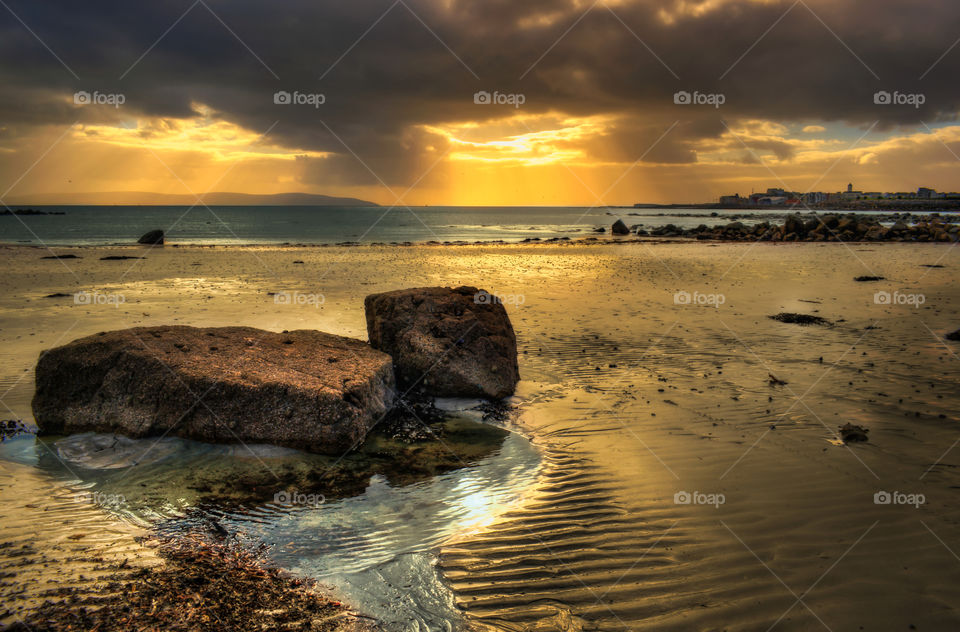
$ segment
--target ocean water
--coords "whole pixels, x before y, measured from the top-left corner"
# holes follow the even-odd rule
[[[216,206],[212,207],[160,206],[65,206],[61,207],[32,207],[43,210],[64,211],[66,215],[22,216],[0,216],[0,242],[58,246],[131,244],[148,230],[160,228],[166,231],[168,242],[186,244],[331,244],[350,241],[358,242],[495,241],[517,241],[527,238],[577,237],[588,234],[598,227],[608,227],[619,217],[629,225],[642,224],[646,229],[671,224],[691,228],[703,223],[711,225],[728,221],[734,214],[749,223],[783,216],[769,209],[718,211],[716,218],[703,209],[654,209],[566,207],[302,207]]]

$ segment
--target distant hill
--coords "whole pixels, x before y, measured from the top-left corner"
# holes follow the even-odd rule
[[[183,194],[168,194],[144,192],[103,192],[101,193],[62,193],[13,196],[4,200],[8,206],[81,205],[108,205],[191,206],[197,201],[195,196]],[[375,203],[354,198],[341,197],[304,193],[252,194],[225,192],[212,192],[201,196],[203,203],[209,206],[380,206]]]

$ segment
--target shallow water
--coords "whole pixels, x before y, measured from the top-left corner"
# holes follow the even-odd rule
[[[457,469],[434,476],[421,475],[418,482],[394,485],[366,461],[364,451],[341,460],[265,445],[213,445],[173,438],[130,439],[109,434],[86,433],[55,439],[16,438],[0,445],[0,459],[37,468],[69,492],[76,506],[93,506],[125,522],[171,534],[216,523],[232,535],[256,546],[266,544],[269,561],[298,575],[320,580],[357,608],[389,622],[392,616],[380,606],[395,601],[383,576],[415,571],[419,579],[405,587],[405,601],[425,626],[459,619],[451,596],[432,569],[436,558],[430,553],[451,536],[481,529],[520,499],[537,478],[541,456],[528,440],[515,433],[487,432],[463,413],[446,423],[442,449],[454,452]],[[355,468],[365,488],[343,498],[343,490],[321,482],[310,488],[279,486],[275,481],[303,480],[285,474],[306,468],[314,472],[328,467],[340,477]],[[457,433],[490,444],[482,458],[472,459],[459,443],[465,440]],[[248,485],[265,485],[267,499],[250,498]],[[211,490],[209,481],[237,481],[236,489]],[[391,448],[388,441],[374,441],[378,453]],[[389,476],[390,458],[382,459]]]

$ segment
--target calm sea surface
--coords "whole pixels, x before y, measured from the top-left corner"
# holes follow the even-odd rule
[[[497,240],[516,241],[530,237],[578,237],[600,227],[609,227],[619,216],[628,224],[652,228],[672,223],[685,228],[722,223],[737,215],[746,223],[783,216],[769,209],[756,210],[719,211],[716,218],[703,209],[621,209],[574,207],[344,207],[172,206],[64,206],[35,208],[50,211],[64,211],[66,215],[20,216],[0,216],[0,242],[57,245],[92,245],[129,244],[147,231],[158,228],[166,230],[168,242],[188,244],[319,244],[352,241],[360,242],[491,241]]]

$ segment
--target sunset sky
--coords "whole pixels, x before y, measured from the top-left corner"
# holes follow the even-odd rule
[[[383,204],[480,205],[580,205],[710,201],[719,195],[777,186],[803,191],[838,191],[850,182],[863,191],[960,190],[960,81],[960,4],[946,0],[706,0],[698,1],[388,0],[315,1],[176,0],[139,4],[132,14],[127,2],[4,0],[0,9],[0,197],[22,199],[34,194],[130,191],[187,194],[221,191],[271,193],[298,191],[357,197]],[[722,105],[674,103],[680,91],[701,95]],[[498,93],[511,103],[475,103],[479,91]],[[300,95],[302,103],[276,103],[278,92]],[[901,103],[876,103],[881,90]]]

